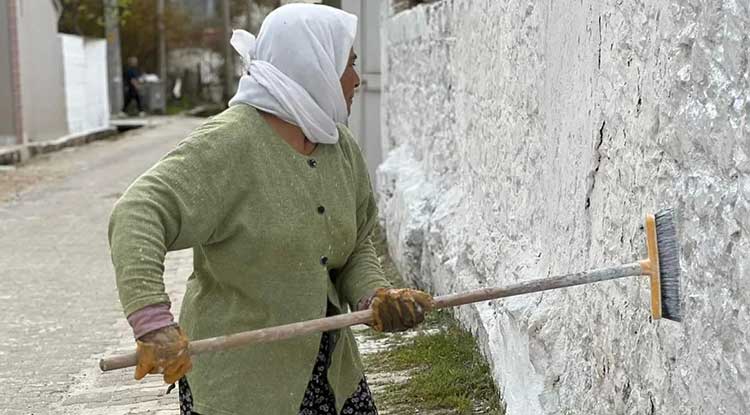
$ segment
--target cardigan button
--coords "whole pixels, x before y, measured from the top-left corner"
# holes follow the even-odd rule
[[[320,214],[324,214],[326,209],[324,208],[326,207],[322,206],[323,205],[317,207],[317,212]]]
[[[308,164],[311,168],[315,168],[317,165],[317,161],[314,159],[308,159]]]
[[[321,266],[322,265],[326,265],[328,262],[328,258],[326,256],[322,256],[320,259]]]

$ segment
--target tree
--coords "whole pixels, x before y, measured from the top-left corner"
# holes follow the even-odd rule
[[[61,0],[62,6],[62,13],[58,25],[59,32],[72,34],[89,37],[104,37],[104,9],[102,0]],[[121,21],[126,21],[131,15],[131,6],[134,0],[118,0],[119,14]]]
[[[190,48],[209,49],[224,54],[229,42],[228,31],[224,30],[221,7],[224,2],[218,1],[214,2],[216,9],[212,18],[206,18],[205,3],[189,0],[166,0],[163,16],[163,24],[166,28],[166,49]],[[142,72],[159,73],[159,23],[158,2],[153,0],[117,0],[120,20],[119,29],[121,56],[124,63],[131,56],[138,58]],[[59,32],[101,38],[105,37],[103,0],[62,0],[63,8],[59,24]],[[247,16],[251,3],[256,6],[254,24],[257,25],[259,17],[279,5],[279,0],[228,0],[232,28],[239,28],[243,21],[241,16]],[[229,90],[233,89],[235,80],[229,79],[230,68],[225,68],[223,77],[226,82],[224,88]],[[203,85],[199,79],[197,84],[199,89]],[[164,80],[166,87],[170,85],[168,80]],[[204,4],[202,11],[200,5]]]
[[[137,57],[143,69],[150,72],[155,72],[158,67],[158,48],[157,3],[152,0],[118,0],[120,23],[121,53],[124,61],[131,56]],[[74,34],[87,37],[104,38],[104,13],[102,0],[62,0],[63,9],[58,28],[59,32]],[[164,13],[164,25],[169,28],[166,34],[166,40],[167,48],[180,47],[191,43],[190,34],[192,30],[190,19],[174,2],[167,2]]]

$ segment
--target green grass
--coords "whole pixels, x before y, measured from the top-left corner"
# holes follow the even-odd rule
[[[376,338],[391,337],[399,345],[390,350],[366,356],[364,362],[368,373],[409,371],[411,378],[404,384],[388,385],[376,398],[381,406],[388,408],[394,413],[419,413],[426,410],[436,410],[442,413],[503,415],[504,405],[491,377],[488,365],[479,351],[474,338],[458,324],[449,311],[442,310],[428,314],[425,322],[421,325],[421,329],[439,329],[408,339],[399,334],[382,334],[371,330],[367,335]],[[405,286],[387,251],[387,246],[383,230],[379,228],[374,231],[373,239],[387,278],[397,286]]]
[[[500,396],[491,378],[488,366],[479,352],[472,336],[459,327],[451,315],[446,312],[432,313],[431,321],[426,322],[427,326],[443,326],[441,330],[434,334],[419,335],[392,349],[365,358],[365,364],[369,372],[390,372],[409,371],[413,374],[407,383],[387,386],[379,399],[382,405],[391,408],[403,407],[432,410],[442,409],[459,414],[469,414],[480,413],[498,415],[505,414]]]
[[[176,115],[193,108],[195,105],[192,100],[186,97],[181,98],[183,99],[177,100],[169,100],[166,107],[166,115]]]

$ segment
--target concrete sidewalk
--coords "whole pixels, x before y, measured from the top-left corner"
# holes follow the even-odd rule
[[[175,388],[168,396],[166,393],[167,387],[163,382],[161,376],[149,376],[141,381],[133,380],[133,368],[103,373],[97,368],[98,357],[132,352],[134,348],[131,330],[123,318],[111,325],[113,337],[117,342],[87,361],[91,364],[74,375],[61,403],[51,405],[55,413],[83,415],[120,415],[141,414],[170,415],[179,414],[178,392]],[[192,271],[192,251],[186,250],[168,254],[164,274],[167,291],[173,303],[173,312],[177,315],[184,292],[185,281]]]
[[[132,370],[103,375],[97,369],[98,358],[106,352],[130,350],[133,342],[118,301],[107,243],[107,222],[113,203],[132,181],[203,121],[195,118],[173,118],[158,126],[131,131],[115,141],[98,142],[48,155],[16,170],[0,172],[0,182],[12,182],[27,169],[34,169],[38,174],[35,184],[0,205],[0,364],[0,414],[16,415],[57,413],[110,415],[144,413],[176,413],[177,394],[162,397],[164,390],[157,380],[139,383],[132,380]],[[167,273],[168,285],[180,288],[187,277],[191,266],[189,253],[171,254]],[[181,293],[169,291],[175,300],[181,299]],[[8,199],[8,195],[0,195],[0,200]]]
[[[108,138],[117,134],[117,128],[113,126],[107,127],[76,134],[67,135],[54,140],[29,143],[24,145],[5,147],[0,147],[0,165],[13,165],[25,162],[37,155],[58,151],[64,148],[83,145],[96,141]]]

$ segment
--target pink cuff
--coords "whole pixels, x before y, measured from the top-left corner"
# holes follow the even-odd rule
[[[170,304],[156,304],[145,307],[134,312],[127,317],[128,322],[132,328],[135,338],[137,339],[150,332],[175,324],[173,315],[170,311]]]

